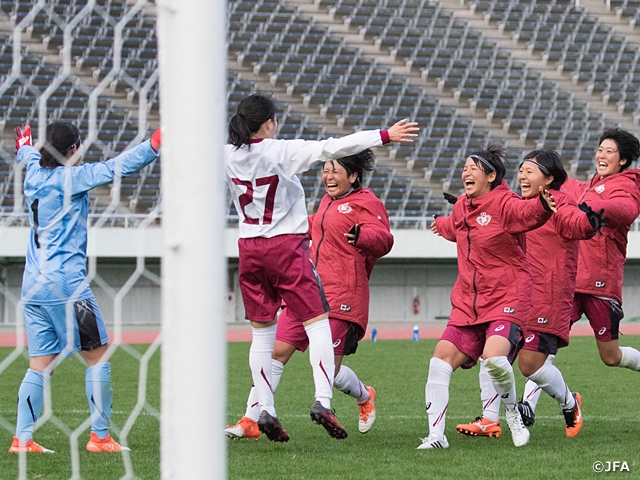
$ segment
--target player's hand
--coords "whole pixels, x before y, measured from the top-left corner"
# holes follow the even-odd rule
[[[157,129],[152,135],[150,142],[151,144],[151,148],[157,153],[158,153],[161,147],[161,140],[162,134],[160,129]]]
[[[600,209],[598,212],[594,212],[590,206],[585,203],[578,204],[579,209],[585,213],[592,227],[597,234],[602,235],[601,228],[607,224],[607,218],[603,216],[604,209]]]
[[[355,224],[348,232],[344,234],[347,239],[348,243],[353,246],[355,246],[357,242],[359,236],[360,230],[360,226],[359,224]]]
[[[430,228],[432,232],[433,233],[438,236],[441,236],[437,228],[435,219],[438,217],[435,214],[434,216],[434,221],[431,223]]]
[[[539,188],[539,196],[541,200],[543,206],[546,210],[554,213],[557,211],[554,197],[549,190],[545,190],[541,185]]]
[[[22,131],[20,126],[16,127],[16,153],[23,146],[27,145],[31,146],[32,144],[31,129],[29,124],[24,127],[24,131]]]
[[[449,203],[453,205],[455,205],[456,202],[458,197],[453,195],[446,192],[443,192],[443,196],[447,201]]]
[[[406,118],[398,122],[388,129],[389,138],[391,142],[413,142],[412,137],[417,137],[419,129],[416,122],[409,122]]]

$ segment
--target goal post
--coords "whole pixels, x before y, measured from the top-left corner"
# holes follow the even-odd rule
[[[227,268],[224,254],[225,202],[223,147],[226,135],[226,2],[222,0],[157,0],[161,122],[163,129],[162,162],[164,245],[162,268],[162,303],[161,471],[163,479],[197,479],[226,478],[226,439],[223,432],[226,414],[226,350],[225,303],[227,284]]]

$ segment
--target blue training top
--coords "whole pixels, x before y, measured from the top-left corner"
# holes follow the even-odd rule
[[[118,173],[122,176],[128,176],[138,171],[158,157],[150,145],[150,140],[145,142],[108,161],[71,167],[42,168],[39,164],[41,157],[39,151],[30,146],[24,146],[18,150],[17,160],[26,165],[24,191],[28,203],[30,223],[32,230],[27,251],[21,298],[24,304],[45,305],[63,304],[70,300],[77,301],[88,298],[92,295],[86,276],[87,223],[89,200],[88,191],[97,186],[111,182]],[[70,197],[65,205],[65,190]]]

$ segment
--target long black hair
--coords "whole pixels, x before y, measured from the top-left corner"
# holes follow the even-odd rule
[[[605,131],[601,136],[599,142],[600,146],[604,140],[609,139],[614,141],[617,145],[619,155],[621,160],[626,160],[626,162],[621,166],[620,171],[621,172],[628,168],[632,162],[637,160],[640,156],[640,142],[633,134],[629,132],[616,127]]]
[[[339,158],[335,160],[338,163],[344,168],[348,177],[357,172],[357,177],[353,185],[353,189],[361,188],[364,171],[372,171],[375,166],[375,155],[371,149],[366,149],[357,154]]]
[[[492,173],[496,173],[496,178],[490,185],[492,190],[499,185],[500,185],[506,173],[506,169],[503,162],[507,161],[505,153],[501,146],[495,144],[490,146],[485,150],[478,150],[469,155],[476,165],[480,167],[486,175],[490,175]]]
[[[525,155],[524,160],[529,160],[537,164],[543,174],[547,178],[553,176],[553,180],[549,186],[550,189],[559,190],[568,177],[558,153],[552,150],[535,150]],[[525,163],[523,162],[520,167]]]
[[[43,146],[40,150],[41,157],[40,162],[40,166],[44,168],[54,168],[64,165],[58,159],[63,158],[72,150],[74,146],[79,147],[81,143],[80,133],[77,127],[71,123],[62,121],[56,121],[46,126],[46,141],[49,146]],[[55,153],[51,151],[55,149]]]
[[[230,143],[237,148],[251,144],[251,135],[259,131],[262,125],[269,120],[275,120],[276,112],[276,106],[273,97],[260,94],[252,94],[242,99],[238,104],[236,113],[229,121],[228,133]]]

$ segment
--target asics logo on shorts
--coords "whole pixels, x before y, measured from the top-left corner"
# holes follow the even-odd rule
[[[599,335],[604,335],[604,333],[605,333],[607,329],[606,327],[602,327],[598,332]]]
[[[500,325],[496,327],[494,331],[498,332],[501,331],[505,328],[504,325]]]
[[[341,304],[340,306],[340,310],[342,311],[349,312],[351,309],[351,307],[347,305]]]
[[[595,283],[595,287],[599,288],[603,288],[605,286],[605,282],[598,281],[596,282]]]
[[[537,323],[542,324],[546,324],[548,323],[548,319],[546,318],[540,317],[537,319]]]
[[[504,307],[503,312],[506,313],[512,314],[515,313],[515,309],[511,307]]]
[[[482,226],[486,226],[490,223],[491,219],[491,216],[486,214],[486,212],[482,212],[476,219],[479,225]]]
[[[338,339],[337,341],[333,343],[333,348],[337,348],[341,343],[341,339]]]
[[[529,343],[534,340],[535,336],[535,334],[532,334],[528,336],[525,341],[527,343]]]

